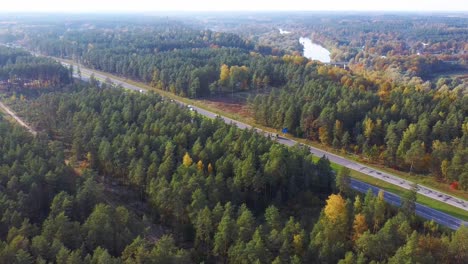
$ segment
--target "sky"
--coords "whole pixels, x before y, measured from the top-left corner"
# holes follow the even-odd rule
[[[468,12],[468,0],[284,0],[280,1],[272,0],[2,0],[0,7],[0,12],[72,12],[76,13],[85,12],[147,12],[170,11],[298,11],[296,10],[305,11],[459,11]]]

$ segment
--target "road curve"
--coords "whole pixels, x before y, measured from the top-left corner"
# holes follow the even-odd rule
[[[324,156],[333,162],[351,169],[396,185],[406,189],[411,189],[413,183],[409,181],[400,178],[394,175],[370,168],[365,165],[355,162],[326,151],[314,147],[310,147],[310,152],[316,156],[320,157]],[[417,203],[416,208],[416,214],[428,220],[433,220],[438,223],[453,229],[458,229],[462,224],[468,226],[468,222],[464,221],[423,205]],[[434,199],[468,211],[468,202],[460,199],[437,191],[418,184],[418,193]],[[139,92],[146,93],[145,89],[131,84],[99,73],[90,69],[80,67],[82,78],[87,79],[93,74],[98,80],[102,81],[109,79],[115,84],[127,89]],[[222,118],[226,124],[233,124],[242,129],[251,129],[252,126],[217,114],[206,110],[199,107],[190,105],[192,109],[200,114],[209,118]],[[374,193],[378,192],[379,188],[358,180],[352,179],[351,187],[356,190],[365,193],[368,189],[372,189]],[[401,205],[401,197],[386,191],[384,197],[387,202],[397,206]],[[299,143],[297,141],[282,137],[278,137],[276,141],[287,146],[293,146]],[[264,134],[266,136],[273,136],[269,132],[256,128],[257,132]],[[173,100],[177,103],[184,106],[188,106],[184,102]],[[65,66],[69,66],[68,62],[61,61]],[[76,70],[78,65],[74,64]]]
[[[9,115],[16,120],[16,122],[28,130],[32,135],[36,136],[37,134],[37,132],[32,128],[28,125],[21,119],[9,108],[6,105],[1,102],[0,103],[0,109],[1,109]]]

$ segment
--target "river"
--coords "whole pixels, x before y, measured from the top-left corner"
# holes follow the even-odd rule
[[[298,39],[300,40],[299,41],[304,47],[304,49],[303,56],[310,59],[314,60],[318,60],[324,63],[329,63],[331,60],[330,55],[330,51],[319,45],[312,42],[311,38],[307,38],[302,37]]]

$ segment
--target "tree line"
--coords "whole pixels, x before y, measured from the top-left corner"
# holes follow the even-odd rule
[[[8,91],[21,88],[34,88],[57,87],[71,83],[72,79],[72,72],[70,69],[64,68],[61,64],[50,59],[35,57],[30,54],[30,53],[20,49],[16,49],[0,46],[0,80],[2,88]]]

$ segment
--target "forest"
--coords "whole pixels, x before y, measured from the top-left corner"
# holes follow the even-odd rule
[[[106,28],[89,29],[83,32],[80,30],[63,32],[61,28],[51,28],[53,33],[32,32],[27,35],[30,40],[26,43],[30,48],[47,55],[74,59],[80,61],[85,66],[146,82],[157,88],[170,91],[178,95],[195,98],[212,94],[250,89],[251,84],[257,88],[267,87],[271,82],[278,86],[285,82],[275,77],[273,70],[275,58],[261,56],[261,54],[269,54],[270,50],[258,47],[234,34],[193,29],[185,25],[172,21],[149,27],[136,26],[130,32],[128,28],[115,28],[110,31]],[[227,69],[224,79],[219,77]],[[296,59],[303,60],[302,56]]]
[[[334,69],[319,67],[318,72],[324,72],[326,78],[310,80],[301,87],[288,86],[291,88],[264,95],[259,95],[251,100],[256,121],[261,124],[279,129],[288,128],[290,133],[307,138],[346,152],[361,154],[371,162],[381,161],[387,166],[415,173],[430,173],[441,180],[448,182],[458,181],[462,189],[468,190],[468,107],[468,97],[445,90],[433,91],[435,90],[422,91],[414,87],[394,87],[389,83],[383,83],[378,90],[360,90],[347,73],[341,77]]]
[[[368,162],[377,163],[406,172],[432,176],[435,181],[453,184],[464,190],[468,190],[467,106],[466,83],[463,78],[440,78],[433,82],[422,80],[425,74],[452,67],[438,57],[429,55],[420,56],[399,52],[384,58],[380,55],[372,59],[372,64],[350,62],[348,69],[324,65],[319,62],[307,60],[298,53],[288,54],[231,33],[217,32],[191,27],[180,21],[159,21],[111,25],[97,21],[93,27],[78,22],[68,26],[69,31],[62,25],[49,26],[49,31],[23,31],[29,40],[24,45],[43,54],[74,59],[89,67],[147,83],[152,87],[190,98],[232,97],[238,92],[250,94],[249,113],[256,123],[280,130],[287,128],[290,134],[318,142],[328,147],[357,155]],[[395,24],[394,30],[414,41],[419,31],[418,26],[403,31],[403,25]],[[389,21],[375,26],[371,32],[380,32],[392,25]],[[460,21],[448,19],[444,22],[462,32]],[[445,37],[434,37],[434,41],[450,41]],[[343,38],[352,37],[347,30]],[[459,45],[454,47],[454,52],[459,52]]]
[[[349,169],[334,171],[325,157],[313,157],[308,148],[301,145],[287,147],[253,130],[242,130],[219,119],[208,119],[153,92],[131,92],[91,77],[86,83],[72,77],[73,67],[67,68],[51,59],[33,56],[23,50],[0,47],[0,98],[39,132],[37,136],[31,135],[0,113],[0,263],[342,263],[468,263],[468,226],[453,231],[415,216],[416,189],[406,192],[400,209],[387,204],[382,192],[361,194],[350,189]],[[287,128],[290,134],[316,141],[341,151],[361,155],[370,161],[413,173],[430,174],[441,181],[459,183],[460,188],[468,189],[468,101],[464,80],[457,78],[442,78],[435,82],[423,80],[423,72],[431,70],[431,65],[446,66],[440,57],[391,58],[391,66],[382,58],[381,68],[390,69],[384,73],[376,68],[355,64],[346,69],[323,64],[234,33],[214,31],[167,18],[117,22],[107,18],[88,22],[72,17],[64,24],[48,18],[5,26],[0,32],[0,40],[18,43],[41,54],[74,60],[85,66],[146,83],[155,88],[190,98],[228,97],[238,93],[248,93],[252,116],[257,123],[277,129]],[[391,71],[395,62],[409,67],[414,73]],[[352,37],[353,31],[340,33]]]
[[[376,197],[370,192],[363,196],[354,194],[346,184],[347,170],[342,170],[334,177],[326,158],[314,163],[308,151],[300,146],[287,148],[251,131],[238,129],[219,120],[205,119],[154,94],[144,95],[106,87],[76,84],[62,91],[50,92],[11,103],[16,109],[37,113],[29,120],[43,131],[35,138],[2,120],[0,124],[1,133],[0,186],[2,190],[0,204],[2,215],[0,225],[0,262],[5,263],[179,263],[323,263],[415,262],[432,263],[464,263],[468,258],[466,247],[468,228],[462,227],[455,232],[442,229],[432,222],[423,222],[414,215],[415,192],[408,193],[401,210],[386,204],[381,193]],[[115,199],[116,191],[124,199]]]
[[[0,46],[0,90],[13,91],[13,88],[35,89],[45,87],[57,87],[71,82],[72,78],[72,73],[70,70],[63,67],[58,62],[44,58],[31,56],[31,54],[21,49],[14,49],[2,46]]]

